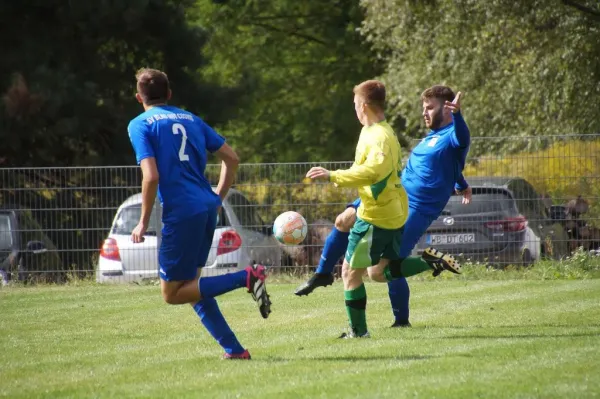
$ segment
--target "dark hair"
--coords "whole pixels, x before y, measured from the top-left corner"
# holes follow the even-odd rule
[[[137,90],[141,97],[144,104],[149,105],[164,103],[166,103],[168,99],[170,87],[168,78],[166,74],[159,70],[147,68],[141,68],[136,74],[137,86]]]
[[[421,96],[422,100],[435,98],[441,100],[442,102],[447,101],[453,102],[455,96],[454,92],[449,87],[441,85],[435,85],[422,92]]]
[[[385,85],[381,82],[376,80],[367,80],[355,86],[353,90],[354,94],[358,95],[364,99],[365,103],[380,110],[384,110],[385,105],[386,93]]]

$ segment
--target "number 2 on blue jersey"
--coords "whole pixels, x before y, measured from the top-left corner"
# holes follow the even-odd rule
[[[185,129],[183,125],[179,123],[176,123],[172,125],[172,131],[174,135],[178,135],[180,132],[182,136],[182,138],[181,146],[179,152],[179,157],[180,161],[189,161],[189,155],[185,154],[185,149],[187,141],[187,134]]]

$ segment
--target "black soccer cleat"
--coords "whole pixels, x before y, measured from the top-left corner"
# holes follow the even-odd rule
[[[266,319],[271,312],[271,304],[270,297],[267,292],[265,281],[266,277],[265,267],[261,265],[255,264],[245,268],[248,273],[246,285],[248,292],[257,303],[262,317]]]
[[[429,265],[433,270],[433,276],[436,277],[443,271],[446,270],[456,274],[460,274],[462,270],[459,262],[451,255],[442,252],[433,248],[429,247],[424,250],[422,257]]]
[[[295,292],[295,295],[302,296],[309,295],[315,288],[328,286],[333,284],[334,280],[333,274],[329,273],[315,273],[310,279],[298,287]]]
[[[389,327],[392,328],[408,328],[412,327],[411,323],[407,321],[397,321],[397,320]]]

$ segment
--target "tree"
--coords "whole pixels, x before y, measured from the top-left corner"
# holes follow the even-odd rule
[[[358,30],[363,16],[357,0],[303,2],[291,0],[262,1],[258,0],[219,1],[201,0],[198,4],[198,23],[211,34],[204,53],[211,59],[209,66],[202,70],[203,78],[238,91],[237,109],[220,128],[241,155],[243,161],[284,162],[326,160],[346,160],[352,158],[360,127],[354,114],[352,88],[362,80],[373,77],[379,72],[368,48],[363,45]]]
[[[119,164],[135,162],[126,131],[128,121],[142,110],[132,97],[135,91],[134,73],[139,67],[149,66],[166,70],[175,87],[174,100],[196,112],[209,115],[209,122],[219,122],[221,116],[227,114],[228,92],[198,79],[197,70],[206,63],[201,50],[206,36],[202,30],[187,23],[187,13],[194,0],[135,0],[126,2],[43,0],[25,0],[0,2],[0,36],[3,52],[0,62],[0,88],[3,104],[0,108],[0,157],[5,165],[28,166]]]
[[[576,133],[600,133],[600,98],[600,38],[597,2],[564,0],[515,2],[507,0],[467,0],[459,2],[436,0],[421,1],[393,0],[362,0],[367,14],[361,31],[385,64],[385,72],[382,77],[392,91],[392,115],[406,120],[406,133],[414,137],[418,136],[421,122],[420,92],[427,87],[441,82],[465,93],[464,112],[473,134],[477,136],[542,136]],[[472,154],[502,149],[513,150],[519,149],[509,140],[480,141],[472,150]]]
[[[133,164],[135,159],[126,131],[129,120],[142,111],[133,96],[135,92],[135,70],[147,66],[166,70],[174,87],[174,102],[204,116],[209,123],[219,123],[228,110],[230,92],[201,80],[197,71],[206,63],[201,49],[207,35],[200,28],[186,23],[194,0],[73,1],[57,0],[0,1],[0,40],[2,51],[0,65],[0,166],[80,166]],[[114,216],[111,207],[116,208],[126,196],[138,190],[140,175],[116,169],[59,169],[3,170],[1,186],[5,189],[0,195],[0,206],[32,209],[35,218],[61,250],[64,266],[74,270],[90,270],[93,252],[73,251],[82,248],[96,248]],[[102,187],[111,186],[110,196]]]

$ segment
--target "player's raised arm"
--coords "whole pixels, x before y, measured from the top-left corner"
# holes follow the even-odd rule
[[[349,169],[343,170],[338,170],[330,172],[330,181],[341,187],[359,187],[374,184],[384,179],[393,169],[391,153],[382,146],[371,146],[363,164],[358,164],[354,163]]]
[[[306,177],[313,179],[325,179],[330,181],[341,187],[360,187],[374,184],[383,179],[389,173],[390,167],[389,161],[391,157],[386,157],[382,151],[375,151],[367,155],[367,159],[362,163],[355,163],[348,169],[341,169],[334,171],[330,171],[322,167],[313,167],[307,172]]]
[[[239,165],[239,158],[235,151],[225,142],[214,154],[221,160],[221,169],[219,181],[217,186],[216,193],[224,200],[235,179],[235,175]]]
[[[470,132],[466,123],[460,111],[461,107],[460,101],[462,93],[458,92],[452,102],[446,101],[444,107],[451,110],[455,128],[452,139],[452,145],[455,147],[464,148],[470,146]]]

